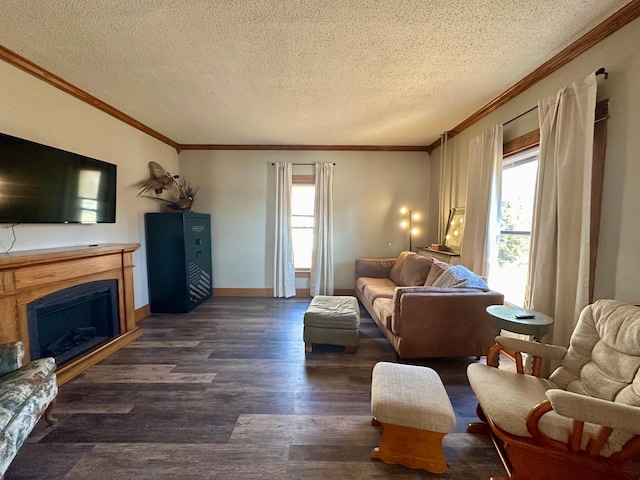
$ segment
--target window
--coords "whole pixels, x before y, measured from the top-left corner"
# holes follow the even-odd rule
[[[505,157],[503,162],[502,189],[501,222],[497,265],[492,265],[491,276],[491,282],[492,288],[503,293],[506,301],[515,305],[523,305],[528,271],[531,230],[534,206],[535,186],[537,176],[538,158],[538,146],[522,152]]]
[[[294,182],[292,188],[292,237],[294,256],[294,265],[297,270],[311,268],[313,244],[314,210],[315,198],[315,187],[314,183],[307,180],[303,183],[298,183],[294,175]]]

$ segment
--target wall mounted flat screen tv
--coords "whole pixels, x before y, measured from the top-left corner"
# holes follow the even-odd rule
[[[0,223],[115,223],[116,195],[116,165],[81,155],[0,133]]]

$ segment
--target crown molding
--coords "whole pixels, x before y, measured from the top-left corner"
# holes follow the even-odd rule
[[[0,59],[20,69],[78,99],[153,137],[174,148],[179,153],[184,150],[286,150],[301,151],[305,150],[314,151],[381,151],[414,152],[427,151],[427,146],[360,145],[244,145],[222,144],[181,144],[154,130],[130,116],[43,68],[0,44]]]
[[[403,146],[381,145],[253,145],[231,144],[181,144],[179,151],[188,150],[280,150],[303,151],[384,151],[407,152],[427,152],[428,146]]]
[[[0,59],[20,69],[76,98],[151,136],[172,147],[179,151],[179,144],[162,134],[154,130],[121,111],[97,98],[54,74],[1,45],[0,46]]]
[[[481,119],[512,100],[535,84],[571,61],[595,45],[640,16],[640,0],[632,0],[632,1],[557,54],[497,97],[484,106],[448,132],[448,140],[460,133]],[[433,150],[441,145],[441,138],[429,145],[427,150],[430,155]]]

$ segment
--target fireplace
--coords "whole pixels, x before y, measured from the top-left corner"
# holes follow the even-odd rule
[[[57,378],[59,387],[142,335],[142,331],[136,324],[133,284],[133,254],[140,244],[100,244],[25,251],[0,254],[0,343],[21,341],[25,347],[25,362],[44,356],[55,356],[58,365]]]
[[[27,306],[27,316],[31,359],[53,356],[56,360],[56,365],[61,366],[119,335],[118,292],[116,280],[102,280],[74,286],[53,293],[31,302]]]

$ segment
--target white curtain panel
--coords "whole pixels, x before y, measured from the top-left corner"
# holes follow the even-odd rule
[[[453,188],[452,175],[453,164],[448,153],[448,133],[446,132],[440,135],[441,142],[439,168],[439,193],[440,191],[439,199],[438,244],[444,244],[448,218],[450,210],[454,205],[452,205]]]
[[[314,240],[310,278],[310,292],[312,296],[321,295],[333,295],[334,289],[333,229],[333,163],[315,163],[315,211]]]
[[[274,272],[274,297],[288,298],[296,295],[295,270],[293,254],[291,212],[292,182],[292,167],[290,163],[275,163],[276,177],[275,229]]]
[[[461,263],[469,269],[482,276],[490,279],[490,265],[495,263],[497,259],[500,230],[500,213],[502,182],[503,132],[502,125],[496,125],[470,141],[469,153],[465,226],[461,251]]]
[[[544,313],[554,318],[553,332],[550,341],[556,344],[567,346],[581,310],[589,303],[591,188],[594,127],[597,86],[595,72],[583,80],[562,88],[556,96],[539,101],[540,143],[539,162],[532,232],[528,282],[524,306]]]

